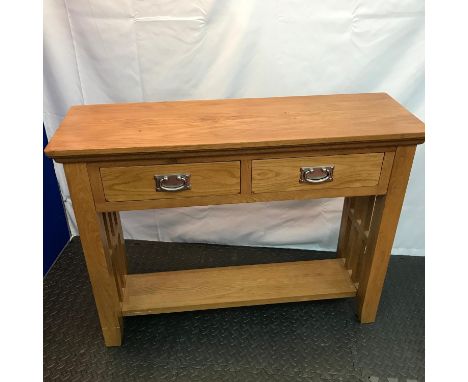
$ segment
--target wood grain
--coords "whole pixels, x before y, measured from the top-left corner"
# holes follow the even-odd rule
[[[204,269],[132,275],[128,275],[122,309],[124,315],[136,315],[152,313],[162,313],[252,305],[266,304],[297,301],[302,301],[355,296],[356,290],[340,258],[329,260],[304,261]]]
[[[345,95],[291,97],[79,106],[71,109],[45,150],[47,155],[65,163],[65,169],[104,338],[107,346],[121,345],[122,316],[333,298],[358,296],[358,309],[361,322],[374,322],[416,145],[424,141],[424,124],[385,93]],[[141,209],[338,197],[345,198],[338,249],[339,259],[128,275],[121,224],[118,211]],[[154,175],[191,173],[192,189],[178,193],[155,192]],[[299,167],[335,165],[333,182],[312,185],[299,183]]]
[[[114,218],[111,213],[106,215],[96,212],[91,188],[88,176],[86,164],[66,164],[64,168],[71,197],[87,267],[91,283],[105,343],[108,346],[117,346],[121,344],[123,327],[122,316],[120,308],[119,287],[123,286],[116,277],[116,272],[126,272],[126,265],[122,262],[125,255],[123,244],[116,236],[123,240],[119,220],[115,220],[111,223],[103,221],[109,217]],[[106,229],[115,231],[108,236]]]
[[[337,256],[340,258],[346,259],[347,255],[346,249],[349,241],[350,231],[351,225],[349,221],[349,212],[351,207],[352,197],[345,197],[343,201],[343,206],[341,218],[340,227],[337,246]]]
[[[318,189],[299,191],[250,194],[223,195],[182,198],[145,200],[135,201],[107,202],[96,202],[96,209],[101,212],[112,211],[123,211],[149,209],[168,208],[228,204],[247,203],[288,200],[302,200],[324,198],[329,198],[351,196],[356,196],[375,195],[379,193],[377,186],[359,187],[326,189]]]
[[[246,195],[250,195],[252,192],[252,161],[247,159],[245,160],[241,160],[241,194]]]
[[[376,197],[369,234],[368,246],[365,260],[362,265],[358,293],[358,313],[362,323],[369,323],[375,321],[378,307],[394,239],[410,173],[416,146],[402,146],[397,148],[386,195]]]
[[[163,199],[175,199],[198,196],[240,194],[240,161],[227,162],[199,163],[168,165],[138,166],[114,167],[105,167],[100,169],[105,198],[109,201],[121,201]],[[185,173],[191,174],[191,189],[178,192],[156,192],[154,175],[180,174]]]
[[[169,158],[130,160],[101,161],[99,162],[87,163],[88,171],[96,204],[101,205],[106,202],[101,179],[100,169],[110,167],[146,166],[200,163],[241,161],[241,194],[248,195],[251,193],[251,164],[252,160],[266,159],[273,159],[299,157],[310,157],[329,155],[342,155],[372,153],[385,153],[384,161],[382,168],[381,176],[378,187],[379,189],[379,195],[385,193],[391,167],[389,168],[384,164],[389,162],[387,154],[395,150],[397,147],[383,147],[375,149],[369,148],[330,150],[314,149],[291,151],[292,150],[283,151],[279,149],[273,152],[265,153],[261,150],[256,153],[239,153],[236,155],[213,155],[201,157],[184,156],[180,156]],[[137,202],[140,207],[142,202]],[[284,200],[283,196],[280,200]],[[220,204],[217,200],[216,204]]]
[[[369,154],[357,154],[334,156],[327,156],[275,159],[255,160],[252,164],[252,188],[254,193],[296,191],[307,191],[315,189],[328,189],[358,187],[368,187],[378,185],[384,155],[381,153],[371,153]],[[315,184],[299,183],[299,171],[301,167],[327,166],[328,165],[334,165],[333,181]]]
[[[385,93],[358,94],[219,100],[75,106],[71,108],[45,150],[47,155],[58,160],[72,159],[78,161],[86,156],[102,157],[119,154],[138,154],[168,152],[182,152],[206,150],[222,150],[341,143],[359,143],[389,141],[402,143],[407,139],[420,144],[424,139],[424,124]]]
[[[389,152],[385,152],[385,154],[384,159],[382,164],[381,175],[379,181],[378,187],[380,192],[378,193],[386,193],[387,188],[391,173],[391,170],[393,166],[393,162],[395,154],[395,151],[391,151]]]
[[[253,148],[200,150],[173,152],[156,151],[145,153],[117,153],[97,156],[89,155],[80,156],[79,162],[84,162],[92,164],[101,163],[107,163],[106,166],[113,165],[119,163],[131,161],[137,162],[150,161],[154,164],[190,163],[199,162],[228,161],[250,159],[275,158],[296,156],[331,155],[350,153],[381,152],[394,151],[399,144],[409,145],[419,144],[421,139],[413,139],[402,142],[393,140],[383,141],[369,141],[364,143],[354,142],[346,142],[315,144],[299,144],[269,147],[267,146],[262,147],[260,146]],[[68,157],[53,158],[58,162],[67,163],[76,163],[78,158]]]
[[[368,242],[369,232],[369,228],[375,202],[375,196],[365,196],[361,197],[353,197],[352,200],[351,207],[348,211],[348,220],[346,223],[350,225],[350,233],[347,245],[345,250],[346,254],[346,259],[345,266],[352,271],[352,280],[357,283],[359,283],[362,266],[366,255],[366,250]]]
[[[108,212],[99,214],[102,219],[102,223],[105,231],[105,242],[107,261],[117,283],[120,301],[122,298],[122,291],[125,286],[125,282],[127,273],[127,260],[125,250],[125,246],[120,217],[119,212]]]

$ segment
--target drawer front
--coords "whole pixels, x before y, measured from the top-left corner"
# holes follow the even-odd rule
[[[240,193],[240,161],[231,162],[197,163],[185,164],[113,167],[105,167],[100,169],[101,178],[106,201],[116,202],[121,201],[133,201],[157,199],[182,198],[197,196],[228,195]],[[156,179],[159,175],[158,190]],[[164,180],[164,176],[168,175],[169,179]],[[176,178],[179,174],[183,178]]]
[[[304,191],[316,189],[344,188],[374,186],[378,185],[384,153],[371,153],[369,154],[357,154],[277,159],[254,160],[252,164],[252,192],[257,193],[292,191]]]

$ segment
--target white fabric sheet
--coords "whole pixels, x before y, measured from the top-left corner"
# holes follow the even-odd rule
[[[50,138],[71,105],[80,104],[195,99],[213,99],[366,92],[387,92],[423,120],[424,114],[424,0],[418,0],[287,0],[152,0],[47,0],[44,4],[44,124]],[[336,246],[342,199],[200,207],[122,213],[125,237],[130,238],[170,241],[184,241],[296,247],[333,250]],[[398,230],[393,254],[424,255],[424,146],[418,148]],[[76,235],[77,229],[62,166],[55,166],[72,232]]]

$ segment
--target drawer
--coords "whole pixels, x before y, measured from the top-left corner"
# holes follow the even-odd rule
[[[290,191],[305,191],[315,189],[350,188],[357,187],[376,186],[379,182],[384,153],[370,153],[368,154],[356,154],[276,159],[254,160],[252,164],[252,193],[260,193]],[[301,179],[301,168],[302,170],[302,182]]]
[[[197,196],[227,195],[240,193],[240,161],[230,162],[198,163],[166,165],[152,165],[117,167],[101,167],[100,172],[105,199],[112,202],[123,201],[132,201],[158,199],[183,198]],[[159,176],[159,182],[155,179]]]

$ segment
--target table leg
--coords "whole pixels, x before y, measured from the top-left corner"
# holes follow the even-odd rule
[[[127,269],[125,249],[119,214],[115,212],[103,213],[96,212],[86,164],[76,163],[64,164],[65,171],[74,209],[91,284],[106,346],[120,346],[122,339],[123,323],[121,309],[122,290],[124,286]]]
[[[415,146],[402,146],[397,149],[395,155],[386,195],[355,197],[347,197],[344,201],[337,251],[338,256],[344,259],[345,265],[357,287],[358,313],[361,323],[367,323],[374,322],[386,273],[408,180],[415,151]]]
[[[360,273],[357,297],[358,303],[358,315],[362,323],[370,323],[375,321],[377,311],[390,257],[394,239],[403,202],[415,152],[416,146],[399,146],[396,151],[388,186],[387,193],[376,197],[368,234],[368,239]]]

